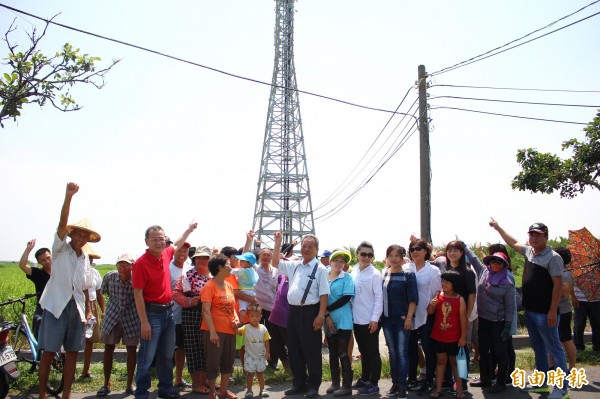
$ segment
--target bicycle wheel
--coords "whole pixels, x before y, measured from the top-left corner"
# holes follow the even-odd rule
[[[17,357],[17,362],[25,361],[31,365],[31,371],[35,370],[36,364],[34,358],[27,335],[24,330],[19,330],[17,334],[17,328],[15,327],[11,329],[12,337],[10,341],[13,349]]]
[[[49,376],[47,384],[47,390],[49,394],[56,395],[60,394],[62,392],[64,383],[64,369],[65,357],[64,353],[60,352],[55,354],[54,358],[52,359]]]

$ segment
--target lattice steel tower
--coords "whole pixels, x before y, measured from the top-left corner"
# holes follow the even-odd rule
[[[309,233],[314,233],[314,223],[304,142],[294,62],[293,42],[294,34],[294,8],[295,0],[276,0],[275,55],[272,81],[256,200],[253,228],[256,233],[256,237],[268,246],[272,247],[274,231],[283,230],[283,243],[289,242]]]

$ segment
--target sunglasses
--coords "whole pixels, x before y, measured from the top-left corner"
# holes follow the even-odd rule
[[[408,250],[412,253],[413,252],[418,252],[424,250],[424,248],[420,247],[413,247]]]
[[[362,257],[374,258],[372,257],[374,257],[374,253],[373,253],[362,252],[358,254]]]
[[[491,264],[501,265],[504,266],[505,262],[503,260],[499,259],[491,259],[490,261],[490,265]]]

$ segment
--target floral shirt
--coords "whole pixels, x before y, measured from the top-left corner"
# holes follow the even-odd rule
[[[203,289],[206,284],[211,278],[207,275],[203,275],[198,272],[195,267],[186,271],[176,283],[173,293],[173,300],[184,308],[190,307],[191,298],[200,296]]]

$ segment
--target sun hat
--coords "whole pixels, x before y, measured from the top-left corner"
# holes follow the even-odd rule
[[[508,261],[508,257],[504,253],[500,252],[497,252],[493,254],[485,257],[483,261],[485,265],[489,265],[491,261],[491,260],[495,258],[500,259],[504,262],[506,268],[509,265]]]
[[[71,236],[73,229],[77,229],[82,230],[88,232],[90,236],[87,242],[93,242],[91,243],[99,242],[101,238],[100,234],[95,231],[92,227],[91,223],[89,219],[85,218],[74,224],[67,225],[66,229],[69,236]]]
[[[336,249],[329,255],[330,260],[332,260],[339,256],[344,256],[345,262],[348,263],[350,262],[351,258],[351,254],[349,251],[342,249]]]
[[[99,254],[95,253],[95,252],[90,245],[86,243],[82,248],[83,252],[89,257],[93,259],[100,259],[101,257]]]
[[[201,256],[210,257],[212,253],[211,252],[210,248],[206,246],[198,246],[193,256],[191,257],[193,258]]]
[[[543,234],[547,234],[548,232],[548,228],[545,224],[541,223],[533,223],[529,228],[528,233],[533,232],[535,232]]]
[[[247,252],[240,255],[235,255],[236,258],[240,260],[246,261],[253,265],[256,263],[256,256],[251,252]]]
[[[135,260],[134,259],[129,253],[124,253],[118,256],[116,263],[117,264],[120,262],[126,262],[130,264],[133,264]]]

